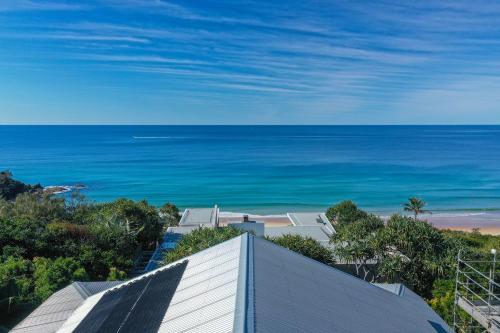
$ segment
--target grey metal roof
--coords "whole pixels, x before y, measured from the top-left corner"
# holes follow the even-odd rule
[[[89,297],[78,306],[60,328],[58,332],[74,332],[85,328],[85,332],[93,332],[94,322],[89,316],[93,316],[99,320],[100,327],[115,327],[118,322],[125,332],[131,327],[142,332],[333,332],[453,332],[446,324],[422,299],[402,285],[373,285],[353,276],[276,245],[264,239],[245,234],[218,245]],[[164,288],[160,282],[151,282],[157,292],[147,292],[149,281],[172,278],[171,273],[180,263],[184,263],[184,271],[175,273],[176,285]],[[110,313],[106,303],[114,307],[115,302],[121,305]],[[126,313],[138,319],[128,323]],[[77,300],[81,299],[80,293],[76,292]],[[151,304],[163,304],[160,308]],[[141,297],[151,300],[146,302]]]
[[[254,301],[252,318],[255,332],[392,332],[422,333],[453,332],[443,320],[419,297],[401,297],[336,269],[317,262],[262,239],[251,237],[253,244],[253,283]]]
[[[75,282],[72,284],[82,295],[85,299],[93,295],[106,290],[122,283],[124,282],[122,281],[100,281],[96,282]]]
[[[12,332],[19,333],[45,333],[56,332],[62,325],[67,318],[90,296],[96,293],[107,289],[123,282],[119,281],[106,281],[104,282],[75,282],[60,290],[52,295],[21,322],[12,329]]]

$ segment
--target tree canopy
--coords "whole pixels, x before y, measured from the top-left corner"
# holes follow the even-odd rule
[[[327,209],[326,214],[325,214],[330,221],[335,224],[340,225],[349,224],[367,216],[367,213],[359,209],[355,203],[351,201],[343,201]]]
[[[376,278],[376,273],[373,269],[372,261],[374,261],[377,255],[377,245],[379,232],[384,226],[383,220],[373,215],[369,215],[360,219],[354,223],[346,224],[337,226],[337,231],[331,238],[331,243],[336,244],[334,254],[341,262],[353,265],[356,271],[356,275],[368,281],[373,282]]]
[[[159,210],[160,218],[165,227],[167,227],[178,226],[180,219],[181,216],[179,210],[176,205],[175,205],[171,203],[166,203],[162,206],[161,206]]]
[[[323,246],[317,241],[309,237],[305,237],[298,235],[292,235],[288,234],[279,237],[269,238],[269,240],[276,244],[303,255],[310,258],[328,265],[333,265],[334,262],[331,249],[327,248]]]
[[[414,197],[410,197],[412,198],[409,198],[407,203],[404,204],[404,210],[409,212],[413,212],[415,220],[416,219],[417,219],[419,214],[426,213],[430,213],[429,209],[428,211],[423,208],[426,206],[426,202],[419,198]]]
[[[88,202],[80,193],[62,196],[45,194],[41,191],[22,191],[14,197],[0,198],[0,313],[9,313],[6,319],[0,315],[0,327],[7,322],[16,323],[13,319],[41,302],[57,290],[76,280],[110,280],[125,279],[132,268],[138,247],[153,249],[162,233],[164,224],[160,217],[160,210],[144,201],[134,201],[127,199],[120,199],[105,203]],[[10,174],[1,176],[0,182],[19,182],[12,179]],[[175,205],[169,204],[168,208],[170,212],[179,211]]]

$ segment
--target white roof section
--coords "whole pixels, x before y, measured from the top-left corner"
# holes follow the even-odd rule
[[[219,209],[216,205],[212,208],[189,208],[185,210],[183,214],[179,223],[179,226],[218,226],[218,219]]]
[[[107,289],[123,282],[120,281],[107,281],[105,282],[75,282],[58,291],[52,295],[21,322],[13,328],[11,332],[20,333],[42,332],[47,333],[56,332],[62,325],[65,321],[89,296]]]
[[[287,213],[287,215],[292,222],[296,226],[322,226],[329,235],[335,233],[335,230],[324,213],[316,213],[302,212],[300,213]]]
[[[63,324],[59,332],[83,332],[82,325],[93,314],[99,316],[99,304],[102,299],[121,292],[137,298],[133,305],[125,308],[127,315],[118,321],[121,333],[131,331],[124,328],[129,317],[145,319],[132,322],[135,326],[144,324],[143,332],[309,332],[399,332],[420,333],[453,332],[446,324],[422,299],[401,285],[383,285],[379,287],[276,245],[269,241],[245,234],[136,278],[86,299]],[[174,272],[179,279],[166,309],[159,312],[157,307],[150,305],[167,296],[163,292],[145,297],[153,303],[141,301],[142,295],[147,294],[148,282],[159,276],[168,277],[169,272]],[[156,311],[158,325],[152,328],[146,318]],[[123,308],[123,301],[117,297],[117,303],[110,305]],[[106,315],[97,318],[106,323],[112,315]],[[84,332],[98,332],[101,327]],[[176,267],[181,267],[183,271],[175,273]],[[147,287],[138,289],[142,284]]]

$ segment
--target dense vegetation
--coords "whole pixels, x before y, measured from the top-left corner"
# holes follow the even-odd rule
[[[317,241],[309,237],[305,237],[298,235],[284,235],[279,237],[269,238],[268,239],[276,244],[298,253],[310,258],[328,265],[333,265],[334,263],[332,252],[330,249],[323,246]]]
[[[10,325],[18,318],[51,295],[55,291],[75,280],[109,280],[124,279],[133,266],[135,257],[140,249],[151,249],[155,247],[165,226],[175,224],[179,217],[177,208],[169,203],[158,209],[144,201],[121,199],[112,202],[99,204],[88,202],[76,192],[68,199],[45,194],[41,191],[23,190],[12,196],[11,185],[19,183],[8,176],[8,180],[3,179],[0,186],[0,193],[11,193],[0,198],[0,314],[9,314],[0,316],[0,327]],[[30,185],[16,186],[15,188],[31,189]],[[7,183],[8,189],[1,185]]]
[[[330,208],[327,215],[335,226],[337,232],[331,239],[335,249],[334,254],[335,258],[354,267],[351,273],[371,282],[401,282],[429,301],[429,303],[448,323],[452,323],[452,317],[454,294],[454,283],[457,255],[460,249],[464,256],[471,258],[488,258],[489,250],[500,247],[500,237],[481,234],[477,231],[470,233],[437,229],[425,221],[417,220],[418,214],[428,212],[424,210],[425,202],[419,199],[410,198],[404,209],[413,213],[413,217],[394,215],[384,222],[378,217],[362,211],[352,201],[343,202]],[[459,313],[463,318],[466,313]]]

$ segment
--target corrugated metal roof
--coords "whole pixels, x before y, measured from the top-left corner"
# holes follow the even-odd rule
[[[104,282],[75,282],[53,294],[12,330],[12,332],[19,333],[46,333],[55,332],[61,327],[64,322],[84,301],[88,297],[96,293],[122,283],[121,281],[106,281]]]
[[[181,279],[171,300],[168,308],[162,318],[158,332],[231,332],[233,327],[238,276],[241,253],[240,249],[243,235],[186,258],[187,265]],[[73,332],[85,318],[99,303],[105,292],[102,292],[87,299],[62,326],[59,332]],[[166,270],[180,262],[176,262],[140,276],[112,289],[129,288],[137,281]],[[156,297],[163,297],[159,293]]]
[[[453,332],[446,324],[421,298],[401,297],[331,267],[322,264],[264,240],[252,237],[254,244],[254,252],[255,332],[403,332],[436,333],[435,327],[441,327],[443,332]]]
[[[242,235],[229,241],[194,255],[188,258],[188,266],[163,320],[159,332],[232,332],[233,326],[241,251],[241,245]]]

